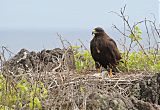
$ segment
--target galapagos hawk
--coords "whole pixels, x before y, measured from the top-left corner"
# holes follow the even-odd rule
[[[98,28],[93,29],[92,33],[94,36],[90,43],[90,46],[91,54],[95,62],[95,66],[99,71],[99,72],[101,71],[100,68],[103,67],[108,70],[108,68],[110,68],[109,75],[112,76],[112,69],[114,72],[118,72],[119,71],[116,67],[119,62],[122,58],[118,49],[116,43],[113,39],[109,37],[101,27],[96,27]]]

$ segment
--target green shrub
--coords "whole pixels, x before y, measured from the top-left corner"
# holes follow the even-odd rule
[[[89,51],[87,50],[82,49],[80,46],[74,46],[72,47],[74,51],[75,62],[77,71],[80,72],[82,70],[86,70],[93,69],[94,65],[94,61]]]
[[[145,70],[152,72],[159,72],[160,70],[160,55],[156,54],[158,55],[153,54],[152,52],[156,50],[150,50],[146,56],[142,51],[136,52],[130,52],[128,55],[128,57],[128,58],[124,60],[124,63],[120,63],[119,68],[123,71],[136,71],[134,70],[138,71],[136,70],[141,71],[147,71]],[[124,58],[126,58],[127,57],[126,55],[125,57],[126,53],[123,53],[122,56]]]
[[[40,110],[42,109],[41,101],[47,98],[48,93],[43,84],[44,83],[38,82],[34,82],[36,83],[32,84],[25,79],[20,80],[17,84],[14,84],[10,79],[9,81],[6,77],[5,79],[1,73],[0,78],[0,110],[6,110],[11,109],[9,110],[16,109],[31,109],[38,108]]]

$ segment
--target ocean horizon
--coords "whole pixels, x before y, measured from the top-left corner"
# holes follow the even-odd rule
[[[0,33],[0,46],[4,46],[14,53],[20,52],[19,51],[23,48],[24,48],[30,51],[40,51],[44,49],[51,49],[58,48],[62,48],[62,44],[58,35],[57,34],[57,33],[61,35],[62,37],[62,39],[66,40],[72,44],[73,45],[81,45],[81,43],[79,40],[79,38],[88,49],[89,49],[90,41],[93,37],[91,34],[92,30],[82,29],[80,30],[76,29],[68,30],[70,29],[63,30],[64,29],[60,30],[1,30]],[[111,28],[112,29],[109,29],[105,30],[108,35],[116,41],[118,46],[121,51],[123,48],[120,43],[123,42],[123,38],[121,34],[116,30]],[[147,35],[145,31],[142,31],[143,33],[142,37],[143,39],[142,45],[147,45]],[[128,39],[127,43],[129,44],[130,40]],[[65,42],[66,44],[68,43],[66,42]]]
[[[43,49],[50,49],[62,47],[62,44],[58,35],[57,34],[57,33],[61,35],[62,37],[62,39],[66,40],[72,44],[73,45],[81,45],[81,41],[80,43],[79,38],[84,44],[88,49],[90,41],[93,37],[91,33],[92,33],[92,30],[87,30],[83,29],[85,30],[6,30],[0,31],[0,42],[1,46],[4,46],[8,48],[12,51],[16,53],[21,49],[24,48],[30,51],[40,51]],[[113,34],[110,30],[108,31],[107,29],[107,33],[111,36],[113,36],[114,35],[114,31]],[[115,35],[114,40],[115,39],[118,39]]]

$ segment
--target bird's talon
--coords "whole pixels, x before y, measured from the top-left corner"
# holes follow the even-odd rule
[[[108,76],[111,77],[113,76],[112,69],[110,69],[109,74]]]

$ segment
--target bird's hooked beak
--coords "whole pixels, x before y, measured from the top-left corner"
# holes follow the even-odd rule
[[[92,35],[96,35],[94,34],[99,33],[94,29],[93,28]]]

